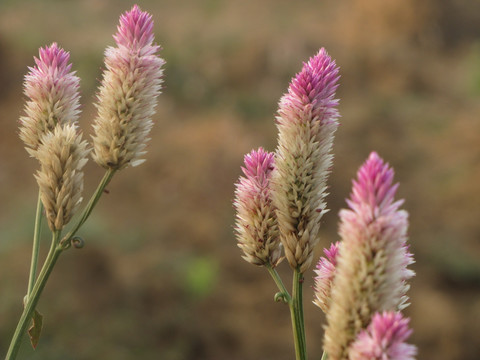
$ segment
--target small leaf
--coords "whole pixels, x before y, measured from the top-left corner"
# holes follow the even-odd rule
[[[28,332],[32,346],[35,349],[38,344],[42,328],[43,322],[43,315],[42,315],[36,310],[35,309],[32,319],[32,324],[28,331]]]

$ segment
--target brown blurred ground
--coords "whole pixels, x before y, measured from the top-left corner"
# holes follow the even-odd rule
[[[275,288],[267,273],[242,261],[233,236],[233,184],[239,176],[243,154],[259,146],[275,149],[276,131],[273,120],[278,100],[303,62],[324,45],[341,67],[340,108],[342,118],[335,144],[335,164],[330,182],[329,208],[322,232],[322,247],[336,240],[337,214],[349,192],[351,178],[371,150],[375,150],[395,167],[401,195],[411,218],[410,236],[417,275],[411,286],[411,306],[407,309],[415,332],[410,340],[419,346],[419,360],[476,360],[480,358],[480,119],[480,2],[476,0],[435,0],[255,1],[139,1],[140,6],[154,15],[156,39],[164,47],[163,56],[167,61],[164,93],[161,97],[146,164],[120,172],[81,234],[87,242],[86,249],[63,254],[38,308],[45,314],[45,328],[39,347],[34,354],[24,342],[22,359],[167,359],[227,359],[238,360],[261,359],[291,360],[294,356],[287,308],[272,301]],[[4,354],[20,312],[26,285],[37,188],[32,175],[36,168],[17,137],[17,120],[23,108],[22,79],[39,47],[56,41],[69,52],[82,82],[82,128],[89,135],[94,109],[91,103],[100,77],[104,47],[111,44],[119,14],[134,4],[126,1],[0,1],[0,184],[0,353]],[[323,314],[311,304],[313,272],[309,273],[305,290],[308,351],[311,359],[321,359]],[[90,162],[86,168],[86,198],[91,194],[103,172]],[[280,272],[290,283],[288,266],[281,264]]]

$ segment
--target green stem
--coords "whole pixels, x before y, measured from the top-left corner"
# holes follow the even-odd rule
[[[98,186],[95,192],[91,197],[89,202],[85,208],[80,218],[73,228],[64,237],[61,242],[63,245],[69,243],[72,238],[76,233],[79,229],[85,222],[87,220],[93,209],[99,200],[106,186],[108,185],[116,171],[116,170],[112,169],[108,169]]]
[[[302,295],[301,297],[302,289],[302,280],[303,282],[302,274],[295,270],[292,292],[292,297],[288,292],[276,270],[269,265],[266,266],[266,267],[276,284],[284,300],[289,306],[291,317],[292,327],[294,340],[296,360],[306,360],[305,337],[304,333],[303,316]]]
[[[28,286],[27,295],[27,300],[30,295],[33,289],[35,282],[37,272],[38,260],[41,227],[42,223],[42,219],[43,205],[41,200],[40,191],[39,191],[37,203],[34,231],[31,264],[30,269]]]
[[[10,344],[5,360],[12,360],[16,358],[19,350],[22,338],[32,317],[32,314],[35,309],[41,294],[52,270],[62,251],[62,248],[57,246],[60,235],[60,231],[58,231],[53,233],[52,243],[48,254],[44,264],[39,274],[38,278],[26,303],[22,314],[18,323]]]
[[[278,273],[270,264],[266,265],[265,265],[277,286],[280,291],[280,292],[283,297],[284,301],[290,305],[291,303],[291,297],[283,282]]]
[[[328,358],[328,356],[326,352],[324,351],[322,355],[322,356],[321,360],[327,360]]]
[[[299,344],[300,350],[301,360],[307,360],[306,343],[304,326],[303,303],[303,293],[302,289],[303,281],[303,276],[297,267],[294,271],[292,290],[292,311],[294,314],[295,319],[294,320],[292,315],[292,321],[295,320],[295,321],[292,325],[294,328],[294,332],[297,332],[297,336],[299,339]]]

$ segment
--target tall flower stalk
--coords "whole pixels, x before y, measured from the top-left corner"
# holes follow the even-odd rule
[[[80,113],[79,106],[79,79],[72,70],[72,66],[69,62],[70,55],[55,43],[51,45],[40,49],[38,58],[34,57],[35,66],[29,68],[29,72],[25,77],[24,92],[28,99],[25,106],[25,115],[20,117],[19,125],[19,136],[24,143],[27,151],[32,157],[37,157],[37,150],[43,142],[43,137],[53,132],[57,125],[76,124]],[[39,193],[36,213],[29,280],[27,292],[27,299],[32,291],[37,272],[38,255],[40,244],[40,236],[43,206]]]
[[[20,119],[20,137],[24,142],[28,153],[39,161],[40,169],[35,176],[39,186],[39,193],[29,285],[23,311],[9,347],[6,360],[15,359],[19,351],[21,339],[33,317],[33,325],[29,332],[33,347],[37,344],[40,334],[42,318],[36,309],[37,304],[48,279],[61,253],[72,246],[78,248],[83,246],[83,240],[75,235],[88,218],[115,173],[129,165],[135,166],[142,162],[148,134],[153,124],[152,117],[155,113],[156,99],[160,93],[164,61],[157,54],[160,47],[153,44],[153,22],[151,16],[136,5],[122,16],[115,39],[117,48],[108,48],[106,52],[106,69],[99,92],[97,105],[98,113],[94,126],[94,160],[106,169],[106,173],[86,206],[66,235],[61,235],[78,209],[82,199],[83,183],[83,170],[90,148],[86,141],[82,140],[76,124],[79,112],[78,78],[70,71],[69,54],[55,44],[40,50],[40,57],[35,59],[36,64],[25,77],[25,93],[28,97],[24,115]],[[42,209],[45,209],[45,217],[52,234],[50,249],[37,278],[36,272],[38,257],[40,226],[42,219]]]
[[[327,187],[326,183],[332,163],[333,156],[331,150],[339,116],[336,107],[339,101],[334,98],[339,77],[338,68],[323,48],[305,64],[302,70],[292,79],[287,93],[280,99],[277,121],[277,125],[279,133],[277,150],[272,157],[272,168],[259,166],[257,161],[252,165],[252,158],[258,159],[258,153],[253,152],[245,158],[245,170],[246,178],[241,178],[237,186],[235,205],[237,212],[237,232],[240,246],[245,252],[247,261],[266,267],[279,289],[274,299],[287,303],[290,309],[294,339],[296,359],[303,360],[307,358],[302,295],[303,274],[312,265],[314,248],[317,243],[321,217],[327,211],[325,199]],[[276,250],[283,248],[287,260],[293,270],[291,295],[274,267],[280,258]],[[257,235],[269,233],[267,224],[275,224],[277,243],[274,252],[270,253],[265,251],[269,242]],[[275,255],[273,263],[268,257],[267,253]],[[267,177],[269,181],[258,181]]]

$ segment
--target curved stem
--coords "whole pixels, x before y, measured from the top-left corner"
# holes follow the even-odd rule
[[[12,360],[16,358],[19,350],[22,338],[32,317],[32,314],[35,309],[41,294],[49,277],[52,270],[62,251],[61,247],[57,246],[60,235],[60,231],[58,231],[53,233],[52,241],[50,249],[44,264],[41,270],[30,295],[27,300],[22,314],[18,323],[10,344],[5,360]]]
[[[296,360],[307,360],[306,355],[305,338],[303,316],[302,287],[303,279],[302,275],[297,269],[294,273],[292,291],[292,295],[290,295],[276,270],[269,264],[266,267],[276,284],[285,301],[289,306],[291,317],[292,327],[294,340]]]
[[[269,264],[267,265],[265,265],[265,266],[269,272],[272,277],[278,288],[282,294],[286,302],[290,305],[291,303],[291,297],[283,282],[275,268],[274,268]]]
[[[38,259],[40,239],[40,234],[41,230],[42,220],[43,205],[41,199],[40,192],[39,190],[38,196],[36,214],[35,221],[33,242],[31,264],[30,269],[28,286],[27,295],[27,300],[30,295],[33,289],[36,278],[37,273]]]
[[[94,193],[90,199],[82,214],[80,218],[73,228],[64,237],[61,242],[63,244],[68,244],[73,236],[75,235],[78,230],[85,222],[88,218],[101,196],[106,186],[108,185],[116,171],[113,169],[109,169],[105,174]]]

